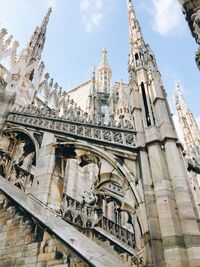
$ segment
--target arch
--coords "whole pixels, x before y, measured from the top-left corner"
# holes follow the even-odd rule
[[[69,220],[71,222],[73,222],[73,217],[71,211],[68,210],[64,216],[64,219]]]
[[[128,185],[128,186],[133,194],[138,207],[142,210],[136,209],[136,214],[138,217],[138,219],[142,228],[142,233],[145,233],[145,227],[143,222],[146,222],[146,217],[145,219],[143,215],[147,213],[144,212],[145,207],[144,202],[140,197],[135,187],[136,177],[130,173],[128,169],[125,164],[120,164],[114,156],[114,155],[109,154],[105,151],[100,148],[92,146],[92,145],[79,142],[66,141],[68,142],[55,143],[55,146],[64,145],[72,145],[75,147],[75,151],[77,149],[84,150],[91,153],[91,152],[95,155],[107,161],[113,168],[114,169],[118,171],[119,177],[122,181],[127,181]]]
[[[79,226],[82,227],[83,227],[83,221],[80,215],[79,215],[74,219],[74,223]]]
[[[35,146],[36,160],[37,161],[39,154],[39,144],[35,137],[34,137],[32,133],[31,133],[27,130],[23,128],[18,127],[14,127],[12,128],[8,128],[3,131],[3,133],[21,132],[22,132],[28,136],[30,138],[34,145]]]

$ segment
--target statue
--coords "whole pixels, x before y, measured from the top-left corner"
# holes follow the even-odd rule
[[[83,204],[86,204],[84,203],[92,205],[96,204],[98,199],[96,195],[94,193],[94,184],[92,187],[84,192],[83,199]]]
[[[189,157],[186,157],[187,165],[188,165],[187,168],[189,172],[192,171],[196,173],[196,174],[200,174],[200,165],[194,157],[193,158]]]

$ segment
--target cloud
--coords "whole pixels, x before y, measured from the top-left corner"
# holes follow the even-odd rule
[[[182,14],[180,5],[178,1],[170,0],[151,0],[153,5],[153,12],[151,12],[151,13],[153,17],[153,29],[162,35],[165,36],[179,29],[182,24],[183,15]]]
[[[110,0],[80,0],[80,7],[81,17],[84,24],[85,28],[87,32],[91,32],[92,31],[101,24],[105,12],[105,8],[104,7],[109,4]]]

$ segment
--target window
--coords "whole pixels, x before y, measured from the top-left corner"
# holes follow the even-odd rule
[[[150,126],[151,125],[151,121],[149,111],[147,100],[146,95],[144,83],[142,81],[141,86],[141,88],[143,101],[145,113],[146,118],[147,126]]]

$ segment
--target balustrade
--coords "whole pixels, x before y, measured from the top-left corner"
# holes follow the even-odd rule
[[[19,188],[27,193],[28,193],[33,183],[34,176],[28,172],[24,170],[17,165],[13,165],[13,166],[10,173],[7,178],[7,180]]]
[[[136,147],[136,133],[132,130],[124,129],[120,129],[112,127],[100,126],[86,124],[84,123],[68,121],[63,119],[54,118],[38,116],[31,115],[23,113],[18,113],[14,112],[10,113],[7,120],[10,122],[17,123],[29,126],[36,127],[40,127],[40,128],[54,131],[72,135],[93,140],[97,140],[103,142],[121,145],[131,147]]]
[[[102,215],[102,210],[98,207],[94,205],[95,206],[90,206],[86,204],[78,202],[78,201],[64,194],[63,198],[62,213],[63,219],[64,219],[70,223],[80,226],[84,228],[92,228],[96,226],[100,227],[129,246],[133,248],[135,248],[136,243],[135,238],[135,233],[128,230],[119,225],[113,221],[110,220]]]
[[[135,233],[131,232],[128,230],[119,225],[114,222],[103,216],[100,221],[98,226],[100,226],[100,227],[119,239],[124,243],[128,245],[133,248],[134,248],[136,244],[135,237]]]
[[[0,151],[0,175],[7,179],[9,182],[15,185],[27,193],[29,192],[29,190],[33,183],[34,176],[20,167],[16,164],[15,164],[11,167],[10,168],[11,159],[9,155],[7,153]]]

